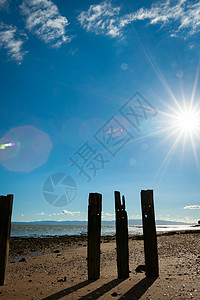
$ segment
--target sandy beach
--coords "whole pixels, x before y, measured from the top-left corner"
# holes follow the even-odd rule
[[[170,233],[158,235],[159,270],[160,276],[157,278],[146,278],[144,271],[140,272],[136,272],[136,268],[140,265],[144,265],[144,260],[143,241],[141,237],[129,236],[129,259],[130,277],[125,280],[117,280],[116,247],[115,237],[102,237],[101,250],[101,276],[99,280],[93,281],[87,281],[87,237],[67,236],[43,238],[11,238],[10,245],[10,254],[7,275],[7,281],[5,285],[0,287],[0,298],[8,300],[17,299],[17,300],[30,299],[122,299],[195,299],[200,300],[200,231],[194,232]]]

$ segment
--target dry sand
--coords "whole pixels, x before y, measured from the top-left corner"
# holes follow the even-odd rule
[[[132,237],[129,238],[130,268],[130,277],[125,280],[117,280],[116,253],[115,237],[103,237],[101,245],[101,275],[100,279],[92,282],[87,280],[87,237],[67,237],[39,239],[11,239],[10,250],[10,256],[7,274],[7,283],[0,287],[0,298],[8,300],[17,299],[17,300],[30,299],[135,299],[195,299],[200,300],[200,231],[193,233],[180,233],[163,235],[158,237],[159,266],[160,274],[159,278],[146,278],[144,272],[137,274],[135,270],[138,265],[144,265],[143,240]],[[25,256],[29,253],[43,252],[43,254],[36,256]],[[17,259],[16,256],[22,256]]]

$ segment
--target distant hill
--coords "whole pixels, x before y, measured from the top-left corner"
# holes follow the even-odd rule
[[[43,221],[25,222],[12,222],[12,224],[37,225],[87,225],[87,221],[76,221],[78,220],[70,221],[50,221],[46,220],[48,221]],[[190,224],[182,222],[178,222],[161,220],[156,220],[156,224],[159,225],[195,225],[194,223]],[[138,226],[142,225],[142,220],[138,219],[129,219],[128,222],[129,225],[138,225]],[[113,225],[115,224],[115,220],[109,221],[102,220],[102,225]]]

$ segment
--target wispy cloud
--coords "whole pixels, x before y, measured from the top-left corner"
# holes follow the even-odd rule
[[[111,3],[107,1],[105,1],[100,4],[96,5],[91,5],[88,11],[84,11],[79,14],[78,18],[77,18],[80,23],[84,29],[88,30],[86,31],[91,31],[98,35],[98,34],[102,34],[109,35],[113,37],[119,36],[120,34],[119,22],[115,23],[118,19],[118,15],[120,11],[120,7],[113,7]]]
[[[176,217],[172,217],[158,216],[157,217],[158,220],[162,220],[174,222],[182,222],[190,224],[195,223],[196,223],[196,219],[192,218],[193,217],[185,216],[185,217],[177,215]]]
[[[114,215],[113,213],[110,213],[102,211],[102,219],[105,220],[112,220],[113,219]]]
[[[63,209],[62,214],[68,215],[72,215],[73,216],[81,213],[78,211],[71,212],[71,211],[64,210]]]
[[[27,35],[19,31],[16,26],[9,25],[2,23],[0,23],[0,48],[3,48],[7,50],[8,57],[12,60],[15,60],[20,65],[27,51],[23,51],[22,47],[24,42],[27,38]]]
[[[184,209],[200,209],[200,205],[191,205],[189,206],[185,206]]]
[[[164,26],[168,24],[173,23],[173,28],[174,28],[171,32],[171,36],[174,37],[183,32],[189,35],[194,34],[200,31],[200,3],[199,1],[195,3],[190,3],[186,0],[182,0],[176,1],[176,4],[172,5],[172,1],[168,1],[162,2],[163,3],[158,2],[152,5],[150,9],[142,8],[135,12],[130,14],[128,14],[121,18],[119,25],[120,29],[132,22],[140,20],[147,20],[151,24],[160,24]]]
[[[108,217],[114,216],[114,214],[106,212],[102,212],[102,216],[110,216]]]
[[[20,7],[22,15],[26,16],[26,28],[31,32],[35,34],[42,40],[46,43],[54,47],[60,47],[64,43],[71,41],[71,37],[66,34],[66,28],[69,24],[68,20],[63,16],[61,16],[57,7],[52,1],[48,0],[24,0]]]
[[[168,28],[171,37],[175,37],[178,35],[183,33],[189,36],[199,32],[200,30],[200,2],[198,1],[192,2],[192,3],[185,0],[178,0],[175,4],[168,0],[163,2],[157,2],[147,9],[143,7],[136,11],[125,15],[120,17],[120,7],[113,7],[110,1],[105,1],[97,5],[91,5],[88,11],[84,11],[79,14],[78,19],[83,28],[96,34],[101,34],[108,35],[112,37],[122,37],[124,28],[129,24],[133,22],[140,21],[146,21],[150,25],[160,24],[163,27],[169,24],[172,24],[171,29]]]
[[[10,1],[6,0],[0,0],[0,10],[4,8],[7,8],[8,6],[8,2]]]

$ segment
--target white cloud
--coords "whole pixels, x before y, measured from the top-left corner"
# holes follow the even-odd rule
[[[106,213],[105,212],[105,216],[114,216],[114,214]]]
[[[114,214],[105,212],[102,211],[102,216],[108,216],[109,217],[114,216]]]
[[[142,217],[141,215],[140,215],[130,215],[129,219],[140,219],[141,221]]]
[[[24,216],[23,212],[20,216],[24,217]]]
[[[169,36],[173,37],[177,37],[178,34],[185,33],[188,35],[192,35],[200,31],[200,2],[198,1],[191,3],[185,0],[179,0],[174,4],[169,0],[162,2],[158,2],[152,5],[149,9],[141,8],[134,12],[127,14],[123,16],[119,16],[120,11],[120,7],[113,7],[111,2],[107,1],[101,3],[97,5],[91,5],[88,11],[84,11],[77,17],[80,23],[87,31],[91,31],[97,34],[109,35],[112,37],[122,36],[124,27],[133,22],[146,20],[149,25],[159,24],[162,26],[173,23],[173,30],[170,29]]]
[[[20,65],[27,51],[23,51],[22,48],[24,42],[27,38],[27,36],[23,33],[18,30],[16,26],[9,25],[2,23],[0,23],[0,48],[3,48],[7,50],[8,56],[11,60],[15,60]]]
[[[72,211],[63,210],[62,213],[62,214],[71,215],[73,216],[77,214],[81,214],[80,213],[79,211],[70,212]]]
[[[95,32],[95,34],[102,34],[109,35],[113,37],[119,36],[120,32],[118,26],[116,26],[116,20],[118,20],[118,15],[120,11],[120,7],[113,7],[111,3],[109,1],[105,1],[100,4],[96,5],[91,5],[88,11],[84,11],[80,13],[77,19],[79,21],[83,28],[89,31]]]
[[[64,43],[71,41],[71,37],[66,35],[66,28],[69,24],[68,20],[65,17],[61,16],[57,7],[52,1],[48,0],[24,0],[21,6],[20,5],[22,15],[25,15],[26,19],[26,28],[31,32],[35,34],[42,40],[46,43],[50,44],[54,47],[60,47]]]
[[[189,206],[185,206],[184,209],[200,209],[200,205],[191,205]]]
[[[113,220],[114,216],[114,214],[112,213],[110,213],[102,211],[102,219],[105,220]]]
[[[171,33],[171,37],[176,37],[178,33],[186,30],[189,35],[194,34],[200,31],[200,2],[194,3],[189,3],[185,0],[181,0],[177,1],[175,5],[171,5],[171,1],[168,0],[162,3],[158,2],[152,5],[150,9],[146,9],[142,8],[135,12],[124,16],[121,19],[119,26],[122,27],[132,22],[139,20],[145,20],[149,21],[149,24],[157,24],[166,25],[173,22],[174,28],[173,33]]]
[[[183,217],[182,215],[182,217],[178,215],[176,217],[172,217],[168,216],[169,217],[161,216],[157,216],[157,218],[155,219],[168,221],[175,222],[182,222],[187,223],[189,224],[196,223],[196,219],[193,218],[188,216]]]
[[[44,214],[46,213],[43,212],[39,213],[39,215],[46,215]]]
[[[8,7],[8,2],[10,1],[6,0],[0,0],[0,10]]]

